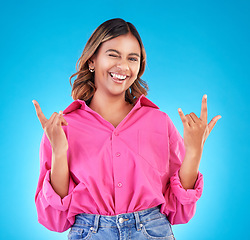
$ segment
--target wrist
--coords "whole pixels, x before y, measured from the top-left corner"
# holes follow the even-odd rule
[[[200,158],[202,154],[203,148],[201,147],[199,148],[186,148],[185,151],[185,155],[193,158]]]
[[[52,156],[56,157],[57,158],[64,157],[62,156],[67,156],[67,150],[65,149],[60,149],[62,150],[58,149],[52,149]]]

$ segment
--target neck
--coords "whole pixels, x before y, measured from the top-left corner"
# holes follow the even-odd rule
[[[125,101],[125,95],[112,96],[108,96],[102,93],[99,93],[96,91],[89,105],[90,108],[98,113],[102,116],[105,117],[105,116],[109,116],[112,114],[116,115],[124,111],[124,109],[130,108],[133,106],[132,105]]]

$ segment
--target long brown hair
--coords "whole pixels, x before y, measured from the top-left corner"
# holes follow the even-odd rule
[[[96,90],[94,82],[94,74],[89,71],[88,61],[98,50],[102,43],[109,40],[119,36],[124,35],[130,32],[134,35],[140,44],[141,52],[140,69],[137,78],[127,91],[126,89],[125,100],[133,105],[142,93],[146,96],[149,89],[146,82],[140,78],[144,72],[146,63],[146,52],[139,34],[133,24],[127,22],[120,18],[115,18],[104,22],[94,31],[89,39],[86,44],[81,56],[78,60],[76,64],[76,68],[77,72],[73,74],[70,78],[70,84],[72,88],[71,96],[75,100],[80,99],[86,101],[87,104],[89,104]],[[71,79],[75,76],[77,76],[72,86]]]

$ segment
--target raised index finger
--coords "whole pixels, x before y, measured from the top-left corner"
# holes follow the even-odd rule
[[[202,103],[201,110],[200,118],[201,120],[206,122],[207,124],[207,95],[205,94],[202,99]]]
[[[43,129],[45,124],[48,120],[44,115],[40,107],[40,106],[36,100],[34,100],[32,101],[35,107],[36,113],[39,120],[42,126]]]

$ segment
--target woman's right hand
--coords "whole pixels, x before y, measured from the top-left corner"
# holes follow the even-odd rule
[[[59,114],[55,112],[51,115],[50,119],[47,119],[44,115],[37,101],[33,99],[33,104],[34,104],[37,116],[48,139],[49,139],[52,149],[52,150],[55,154],[59,154],[68,150],[68,142],[64,131],[62,127],[64,124],[64,126],[68,125],[62,114],[62,111],[59,112]]]

